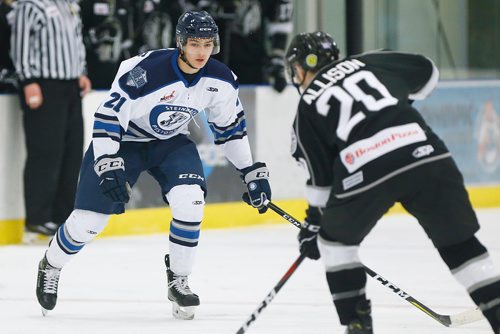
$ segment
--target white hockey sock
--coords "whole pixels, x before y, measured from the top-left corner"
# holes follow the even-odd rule
[[[194,263],[200,232],[201,221],[203,216],[204,200],[204,194],[201,188],[197,185],[181,185],[172,188],[167,195],[167,199],[171,208],[173,217],[170,226],[169,244],[170,262],[170,267],[173,272],[178,275],[187,275],[191,274]]]
[[[47,260],[49,264],[57,268],[61,268],[89,242],[103,230],[107,223],[109,215],[83,210],[75,209],[71,214],[66,223],[60,226],[56,234],[52,240],[46,253]]]
[[[175,274],[183,276],[189,276],[192,272],[193,267],[196,253],[196,247],[188,247],[180,245],[170,241],[169,245],[170,263],[170,268]]]

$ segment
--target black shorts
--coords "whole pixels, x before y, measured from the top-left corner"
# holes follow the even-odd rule
[[[420,166],[396,176],[365,192],[348,198],[338,199],[331,195],[321,220],[321,236],[327,240],[336,241],[349,245],[359,245],[376,223],[396,202],[400,202],[405,209],[416,218],[436,247],[444,247],[464,241],[472,237],[479,228],[478,220],[470,202],[464,183],[463,178],[452,158],[448,158]]]

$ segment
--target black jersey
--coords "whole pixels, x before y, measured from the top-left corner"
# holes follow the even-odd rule
[[[383,51],[379,51],[353,56],[335,62],[321,69],[307,88],[303,91],[294,123],[293,154],[296,159],[305,163],[310,174],[307,195],[309,204],[323,206],[331,191],[338,198],[345,198],[370,189],[392,177],[423,164],[450,157],[450,154],[445,145],[426,123],[419,113],[411,104],[413,100],[423,99],[433,90],[438,80],[438,71],[430,59],[420,55]]]

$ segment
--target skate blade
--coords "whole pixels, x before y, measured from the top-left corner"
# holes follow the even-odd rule
[[[172,313],[175,318],[183,320],[190,320],[194,319],[195,311],[195,306],[183,307],[173,302],[172,307]]]
[[[43,317],[46,317],[48,313],[48,310],[42,307],[41,309]]]

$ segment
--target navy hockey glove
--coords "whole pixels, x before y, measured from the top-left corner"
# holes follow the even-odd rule
[[[272,85],[274,89],[278,92],[282,92],[286,88],[287,84],[287,80],[285,74],[285,68],[284,61],[283,57],[279,56],[273,56],[270,60],[269,70],[270,80]]]
[[[242,176],[241,176],[248,190],[242,197],[243,201],[252,206],[258,209],[259,213],[261,214],[267,211],[267,207],[264,205],[265,199],[271,200],[271,190],[269,182],[269,172],[265,163],[257,162],[251,166],[241,169]]]
[[[126,203],[130,200],[131,189],[126,179],[124,163],[123,159],[116,155],[104,155],[94,162],[94,170],[100,179],[99,186],[103,194],[114,202],[117,203]]]
[[[310,206],[307,211],[307,217],[304,221],[303,226],[298,235],[299,247],[301,253],[305,253],[308,258],[315,260],[319,259],[320,255],[317,242],[317,235],[320,228],[320,224],[319,224],[321,215],[319,209],[319,208]]]

